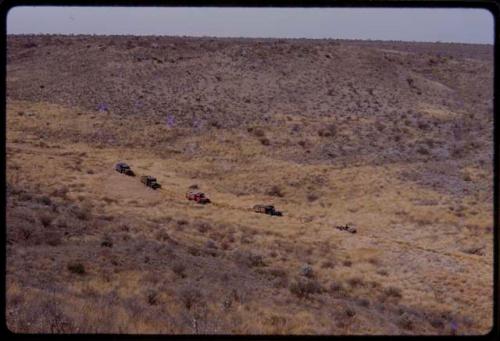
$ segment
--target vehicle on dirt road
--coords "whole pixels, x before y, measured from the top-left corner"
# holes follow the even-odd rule
[[[125,174],[129,176],[135,176],[134,172],[131,169],[129,165],[123,162],[120,162],[115,165],[115,170],[120,173]]]
[[[253,210],[258,213],[260,213],[277,216],[282,216],[282,212],[275,210],[274,206],[272,205],[264,205],[258,204],[254,206],[253,205]]]
[[[147,186],[153,188],[151,189],[156,189],[161,188],[161,186],[154,177],[150,176],[141,176],[141,182],[145,184]]]
[[[211,202],[209,198],[206,197],[204,193],[196,190],[190,190],[186,193],[186,197],[188,200],[192,200],[198,203],[202,204],[206,204]]]
[[[347,223],[346,225],[342,226],[343,225],[337,226],[336,227],[336,228],[342,231],[346,231],[352,233],[356,233],[357,231],[355,227],[350,226],[349,227]]]

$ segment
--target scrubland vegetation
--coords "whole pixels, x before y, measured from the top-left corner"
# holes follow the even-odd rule
[[[332,334],[337,335],[376,334],[484,334],[492,327],[493,259],[493,178],[492,47],[451,44],[425,44],[337,41],[56,36],[10,36],[7,54],[7,204],[6,317],[9,330],[26,333]],[[138,175],[155,175],[163,189],[152,191],[135,178],[116,173],[113,168],[117,161],[126,161]],[[201,206],[184,199],[187,188],[197,188],[207,193],[213,203]],[[255,203],[273,204],[285,214],[282,218],[255,213],[250,209]],[[356,226],[356,235],[338,230],[336,225]]]

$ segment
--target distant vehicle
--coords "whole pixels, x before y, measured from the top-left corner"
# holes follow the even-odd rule
[[[347,223],[345,226],[339,225],[341,226],[336,226],[336,228],[340,230],[345,231],[352,233],[356,233],[357,231],[355,227],[350,226],[349,227]]]
[[[196,190],[190,190],[186,193],[186,197],[188,200],[192,200],[198,203],[202,204],[206,204],[211,202],[209,198],[206,197],[204,193]]]
[[[123,162],[120,162],[115,165],[115,169],[117,172],[125,174],[129,176],[135,176],[134,172],[131,170],[130,166]]]
[[[157,182],[156,178],[155,178],[151,176],[141,176],[141,182],[145,184],[147,186],[153,188],[151,189],[156,189],[161,188],[161,185],[158,183]]]
[[[253,207],[253,210],[258,213],[268,214],[269,215],[282,216],[282,212],[275,210],[274,206],[272,205],[264,205],[258,204]]]

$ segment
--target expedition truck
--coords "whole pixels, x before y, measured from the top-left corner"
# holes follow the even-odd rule
[[[123,162],[120,162],[115,165],[115,170],[120,173],[125,174],[129,176],[135,176],[134,172],[131,169],[129,165]]]
[[[192,200],[198,203],[202,204],[206,204],[211,202],[209,198],[206,197],[204,193],[196,190],[190,190],[186,193],[186,197],[188,200]]]
[[[151,189],[156,189],[161,188],[161,186],[154,177],[150,176],[141,176],[141,182],[145,184],[147,186],[153,188]]]
[[[258,204],[253,207],[253,210],[258,213],[268,214],[269,215],[282,216],[282,212],[278,211],[276,211],[273,205],[264,205]]]

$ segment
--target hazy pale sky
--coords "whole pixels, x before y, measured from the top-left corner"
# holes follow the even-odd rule
[[[230,37],[315,38],[391,40],[413,41],[483,43],[493,44],[494,28],[494,20],[490,12],[480,9],[362,8],[226,8],[174,7],[35,7],[20,6],[10,9],[7,18],[7,34],[99,34],[164,35]]]

